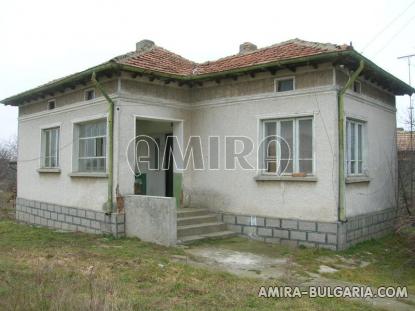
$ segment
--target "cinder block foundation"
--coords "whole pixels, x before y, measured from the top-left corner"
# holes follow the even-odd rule
[[[20,222],[69,231],[90,233],[97,234],[109,234],[117,237],[125,235],[125,214],[113,213],[108,215],[101,211],[97,211],[64,206],[20,198],[16,199],[16,220]]]
[[[222,213],[220,215],[221,220],[226,223],[229,230],[256,240],[272,243],[279,243],[292,246],[301,246],[323,248],[334,250],[343,250],[357,243],[374,238],[380,237],[392,231],[397,217],[396,209],[387,209],[378,212],[357,216],[350,218],[345,222],[327,222],[309,221],[294,219],[285,219]]]

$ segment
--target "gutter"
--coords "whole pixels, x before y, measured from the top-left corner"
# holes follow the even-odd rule
[[[113,100],[109,96],[103,88],[101,84],[97,81],[95,71],[93,71],[91,79],[93,83],[100,91],[107,101],[108,103],[108,143],[109,147],[108,154],[108,190],[107,201],[104,205],[104,210],[106,214],[110,214],[114,211],[113,196],[113,131],[114,107],[115,105]]]
[[[338,130],[339,152],[339,194],[338,211],[338,215],[339,221],[344,222],[346,221],[345,202],[345,123],[344,100],[344,95],[349,88],[356,80],[362,71],[364,67],[364,61],[360,60],[359,66],[355,72],[350,76],[345,86],[338,91]]]

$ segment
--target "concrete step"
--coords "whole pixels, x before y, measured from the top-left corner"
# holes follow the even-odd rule
[[[208,223],[217,222],[218,220],[216,215],[214,214],[208,214],[206,215],[198,216],[182,217],[178,217],[177,220],[177,226],[193,225],[194,224]]]
[[[178,208],[177,211],[177,218],[189,217],[196,216],[201,216],[210,214],[209,210],[208,209],[200,208]]]
[[[178,243],[181,244],[188,244],[202,240],[209,239],[218,239],[232,237],[238,235],[234,232],[225,230],[225,231],[214,232],[205,234],[185,236],[178,239]]]
[[[194,235],[205,235],[205,234],[217,232],[222,231],[226,231],[226,226],[224,223],[220,222],[212,222],[210,223],[206,223],[189,225],[179,226],[177,228],[177,235],[179,239],[182,237]]]

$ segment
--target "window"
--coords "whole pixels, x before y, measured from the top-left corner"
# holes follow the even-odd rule
[[[48,104],[47,109],[50,110],[55,109],[56,104],[55,100],[52,100],[48,101]]]
[[[347,175],[363,175],[364,165],[363,157],[364,153],[363,149],[364,147],[364,131],[365,127],[363,122],[361,122],[354,120],[348,119],[346,122],[346,149]]]
[[[95,99],[95,90],[93,89],[88,89],[90,90],[86,90],[85,93],[85,99],[86,101],[90,100]]]
[[[56,128],[43,129],[41,135],[41,144],[42,148],[41,157],[41,164],[42,168],[55,168],[59,167],[59,127],[54,127]]]
[[[305,118],[299,118],[275,120],[269,120],[263,121],[264,129],[264,148],[263,152],[264,156],[264,172],[280,175],[290,175],[294,173],[298,173],[313,174],[313,119],[309,117]]]
[[[282,92],[294,90],[294,78],[281,78],[275,80],[275,91],[278,92]]]
[[[354,81],[353,86],[353,91],[357,93],[361,93],[361,82],[359,81]]]
[[[106,172],[106,120],[98,120],[96,121],[78,124],[79,143],[78,148],[78,172]]]

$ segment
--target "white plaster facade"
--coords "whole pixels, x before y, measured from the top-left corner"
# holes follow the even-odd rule
[[[117,188],[122,196],[133,194],[134,177],[127,159],[127,146],[136,134],[136,122],[141,119],[170,121],[173,126],[173,134],[180,138],[180,146],[184,147],[190,136],[201,136],[203,149],[207,151],[207,137],[219,135],[221,154],[224,158],[224,136],[239,135],[250,137],[257,146],[260,136],[262,119],[301,116],[313,116],[315,181],[256,181],[258,171],[238,169],[231,171],[222,168],[213,171],[189,169],[183,173],[182,183],[183,194],[181,199],[184,204],[205,207],[218,211],[234,214],[333,222],[338,221],[338,167],[337,92],[341,85],[331,64],[322,64],[319,68],[301,67],[294,73],[284,69],[273,76],[269,73],[258,74],[255,78],[247,76],[235,81],[224,82],[220,85],[214,82],[190,89],[141,78],[133,79],[126,73],[116,78],[106,79],[105,86],[116,103],[114,125],[114,196]],[[68,92],[56,98],[57,108],[51,111],[45,109],[46,99],[20,107],[19,128],[18,197],[25,199],[101,211],[107,196],[107,178],[72,176],[74,124],[83,120],[106,117],[107,107],[105,99],[99,94],[95,100],[83,101],[81,96],[75,96],[85,88],[80,88]],[[370,182],[350,184],[346,185],[346,216],[354,216],[395,206],[396,177],[392,177],[396,169],[395,128],[395,105],[393,95],[378,90],[384,97],[369,93],[357,94],[351,91],[346,94],[345,115],[367,122],[367,163]],[[60,126],[60,173],[41,173],[36,170],[40,167],[41,128]],[[274,79],[286,76],[296,76],[296,90],[277,94],[274,90]],[[257,154],[252,152],[247,159],[252,163],[257,163]],[[368,84],[367,88],[376,88]]]

